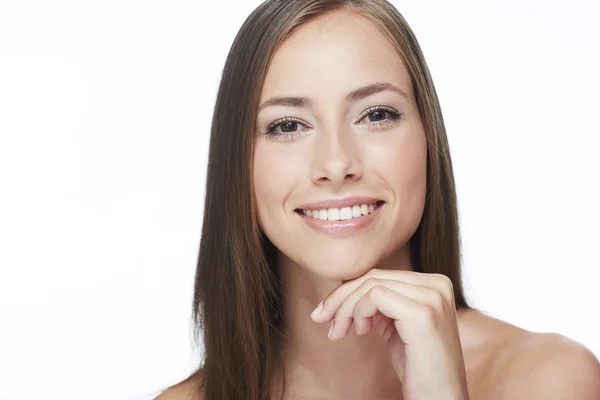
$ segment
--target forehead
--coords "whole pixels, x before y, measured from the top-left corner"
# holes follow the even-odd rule
[[[394,47],[383,33],[366,17],[347,12],[333,12],[310,21],[304,24],[282,43],[274,55],[268,70],[261,94],[261,102],[273,96],[302,95],[320,98],[328,96],[340,98],[353,89],[375,82],[384,81],[397,85],[412,98],[412,87],[409,75]]]

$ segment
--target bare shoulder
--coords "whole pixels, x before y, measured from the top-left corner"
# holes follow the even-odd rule
[[[466,310],[459,314],[460,334],[464,355],[470,394],[472,400],[484,399],[489,400],[528,399],[560,400],[565,399],[596,400],[600,399],[600,364],[592,352],[580,343],[556,333],[540,333],[532,332],[474,310]]]
[[[580,343],[556,333],[533,333],[514,343],[512,360],[507,363],[502,374],[504,386],[504,398],[551,399],[564,399],[595,400],[600,399],[600,363],[593,353]]]
[[[154,400],[204,400],[204,395],[202,389],[203,383],[201,370],[199,370],[183,381],[168,388]]]

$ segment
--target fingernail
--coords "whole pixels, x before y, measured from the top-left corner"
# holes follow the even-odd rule
[[[313,311],[311,314],[311,317],[314,318],[318,316],[321,311],[323,307],[323,301],[321,301],[318,305]]]
[[[328,334],[328,338],[331,338],[331,336],[333,329],[334,325],[334,321],[332,321]]]

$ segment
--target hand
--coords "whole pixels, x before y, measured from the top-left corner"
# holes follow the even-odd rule
[[[428,274],[409,271],[373,269],[361,277],[345,282],[328,295],[311,316],[315,322],[324,324],[333,320],[328,337],[335,342],[346,337],[353,324],[358,335],[363,335],[373,329],[379,334],[386,344],[392,364],[402,385],[404,400],[436,400],[440,399],[465,400],[469,399],[466,381],[466,374],[459,334],[453,288],[450,279],[440,274]]]

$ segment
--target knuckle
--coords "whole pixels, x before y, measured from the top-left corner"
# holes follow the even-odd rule
[[[373,277],[369,277],[360,285],[366,288],[371,288],[375,286],[380,284],[381,280],[377,278]]]
[[[445,295],[438,291],[433,291],[433,293],[431,297],[432,308],[437,311],[442,311],[445,307],[446,300]]]
[[[434,273],[435,278],[443,284],[446,285],[452,285],[451,279],[446,275],[439,273],[435,274]]]
[[[371,297],[377,296],[381,295],[384,290],[384,288],[380,285],[378,285],[376,284],[369,289],[368,294]]]
[[[452,281],[448,276],[441,274],[436,274],[436,279],[440,282],[439,285],[440,290],[444,297],[449,300],[453,299],[454,291],[454,286]]]
[[[373,276],[377,275],[379,273],[379,269],[375,268],[373,268],[369,270],[366,274],[366,276],[372,277]]]

